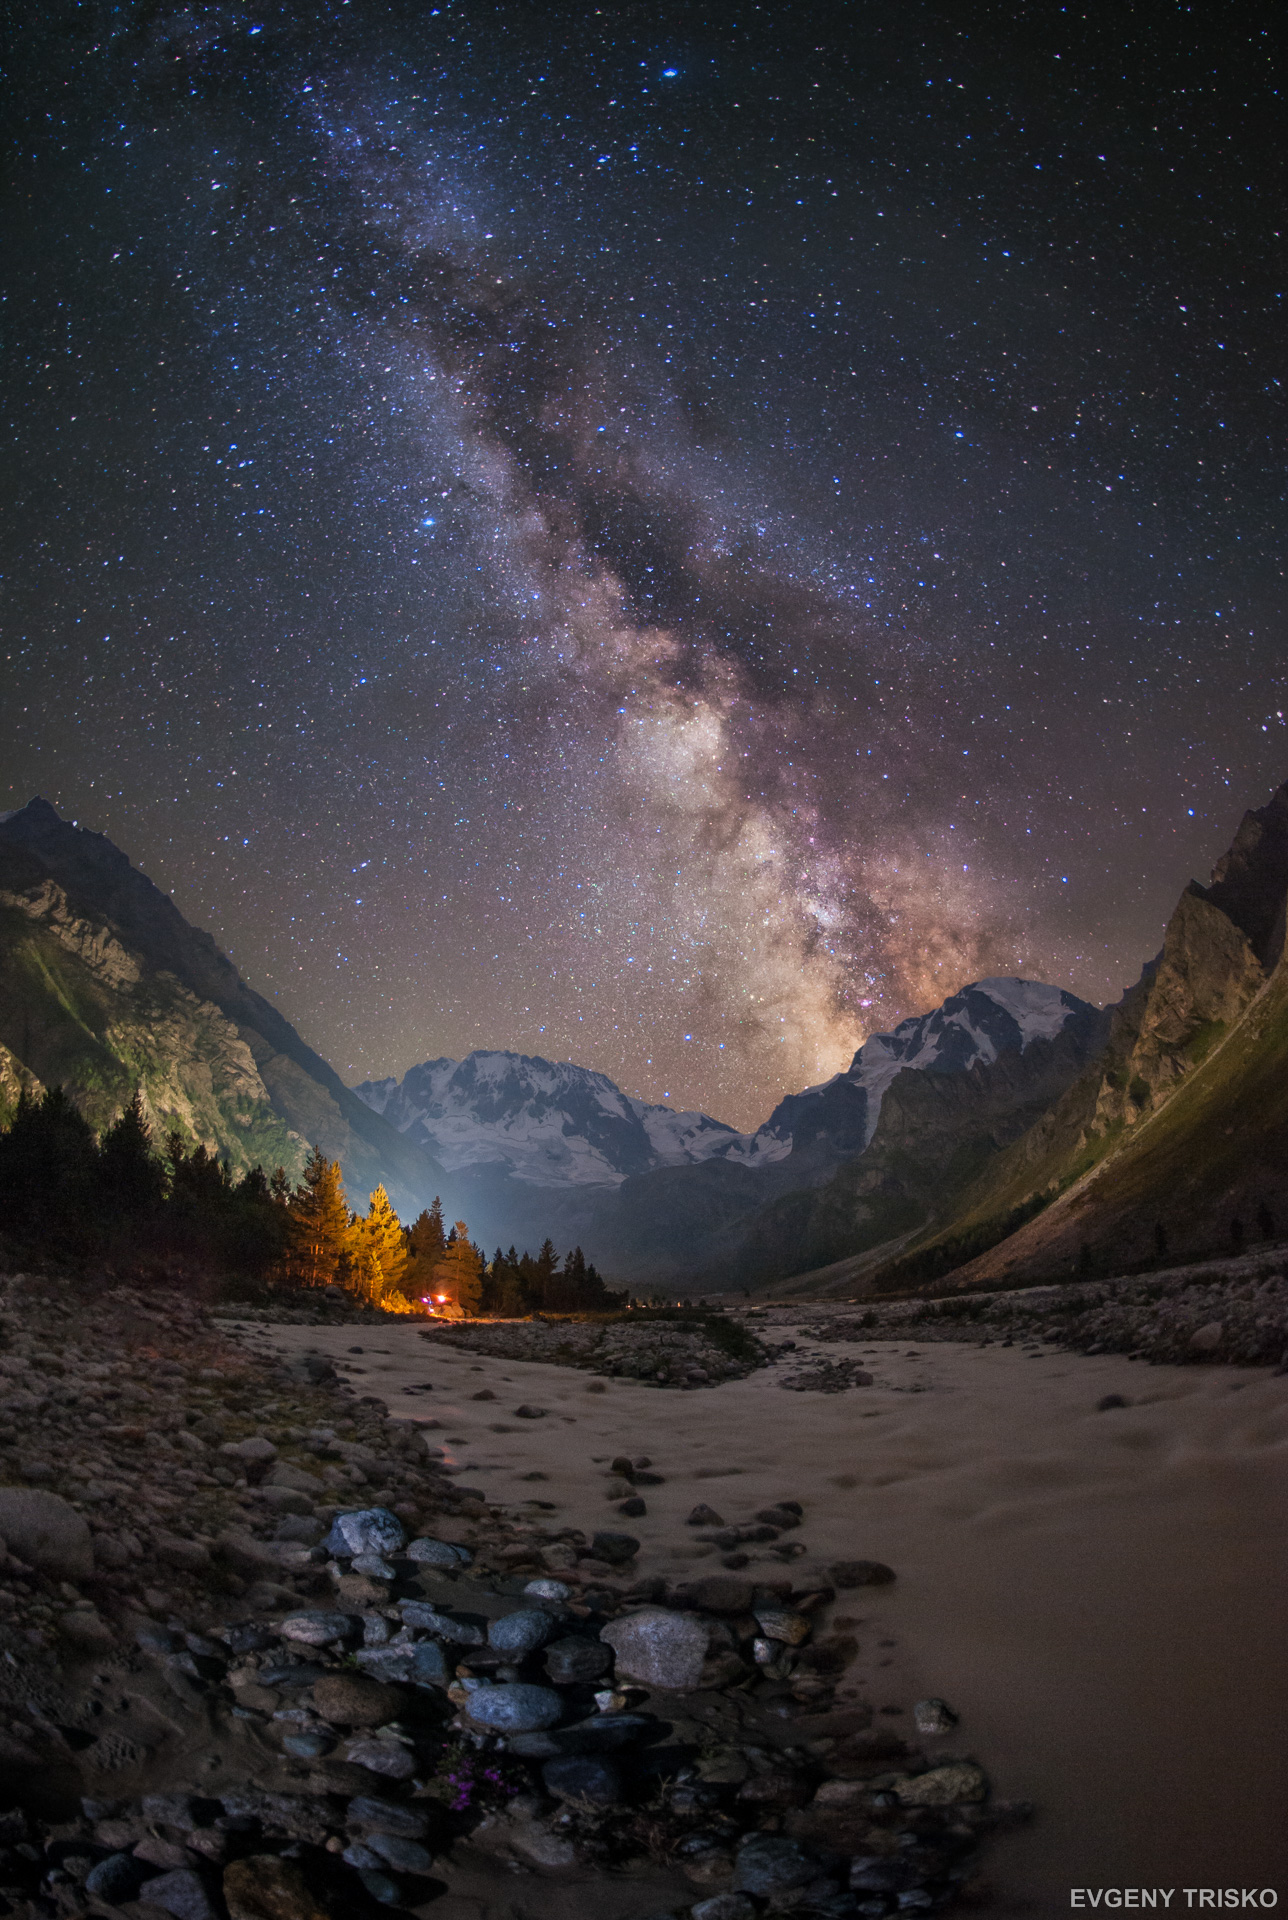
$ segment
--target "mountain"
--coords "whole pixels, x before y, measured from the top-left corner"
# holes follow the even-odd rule
[[[175,906],[109,839],[68,823],[42,798],[0,817],[0,1106],[10,1107],[20,1088],[63,1083],[95,1126],[107,1124],[140,1086],[153,1125],[215,1148],[239,1171],[257,1161],[298,1173],[310,1142],[340,1161],[355,1201],[382,1181],[403,1213],[418,1211],[443,1185],[443,1167],[359,1100],[271,1003],[249,988],[209,935],[191,927]]]
[[[1246,814],[1229,851],[1217,864],[1208,887],[1193,881],[1183,892],[1166,929],[1162,950],[1113,1011],[1105,1050],[1022,1136],[990,1164],[933,1232],[914,1241],[878,1282],[888,1288],[917,1282],[969,1286],[1119,1269],[1159,1258],[1197,1258],[1288,1227],[1288,966],[1284,954],[1288,882],[1288,787],[1286,782],[1264,808]]]
[[[554,1234],[562,1245],[579,1239],[617,1278],[720,1285],[734,1272],[767,1279],[872,1240],[872,1221],[889,1213],[864,1201],[855,1208],[826,1186],[869,1160],[891,1099],[902,1111],[905,1084],[926,1082],[928,1110],[953,1110],[948,1088],[961,1086],[978,1135],[974,1156],[936,1133],[934,1153],[974,1172],[981,1153],[1012,1139],[1060,1093],[1103,1039],[1103,1015],[1073,995],[1041,983],[1001,977],[975,982],[934,1009],[864,1043],[845,1072],[783,1100],[755,1134],[742,1134],[708,1116],[639,1102],[590,1069],[507,1052],[474,1052],[463,1061],[429,1060],[398,1079],[364,1083],[353,1091],[407,1137],[436,1154],[454,1176],[471,1225],[489,1245]],[[906,1192],[941,1194],[944,1175],[931,1169],[923,1180],[905,1179]],[[926,1218],[925,1198],[900,1215],[905,1228]]]
[[[754,1141],[706,1115],[633,1100],[602,1074],[574,1065],[503,1051],[475,1051],[463,1061],[436,1059],[410,1069],[400,1082],[392,1078],[358,1085],[352,1091],[408,1138],[432,1150],[450,1171],[488,1166],[525,1183],[546,1186],[615,1185],[631,1175],[659,1166],[691,1163],[732,1152],[755,1157]],[[790,1139],[772,1145],[779,1157],[790,1151]]]

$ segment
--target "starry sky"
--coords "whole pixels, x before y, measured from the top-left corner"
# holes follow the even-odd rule
[[[1027,972],[1104,1002],[1139,973],[1179,892],[1286,773],[1283,588],[1283,145],[1271,8],[863,5],[195,4],[52,4],[30,11],[14,61],[4,196],[2,807],[39,793],[122,845],[350,1080],[489,1045],[593,1065],[633,1092],[755,1126],[780,1095],[843,1067],[859,1041],[987,972]]]

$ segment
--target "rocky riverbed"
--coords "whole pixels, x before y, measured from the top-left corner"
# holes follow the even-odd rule
[[[810,1337],[825,1342],[869,1343],[909,1335],[919,1340],[1039,1345],[1091,1355],[1115,1353],[1162,1364],[1215,1363],[1288,1367],[1288,1276],[1282,1251],[1123,1278],[926,1301],[901,1300],[851,1311],[830,1307],[813,1314],[807,1306],[778,1307],[751,1316],[771,1352],[777,1351],[770,1331],[777,1326],[807,1325]],[[827,1373],[816,1369],[819,1389],[830,1392],[843,1383],[844,1362]]]
[[[743,1378],[765,1362],[765,1353],[740,1320],[723,1312],[664,1318],[646,1310],[609,1318],[561,1318],[432,1325],[421,1332],[429,1343],[511,1360],[556,1364],[611,1377],[636,1379],[647,1385],[686,1390],[717,1385],[724,1381]]]
[[[895,1732],[849,1682],[860,1635],[853,1589],[894,1578],[874,1563],[843,1563],[794,1579],[791,1547],[800,1503],[750,1516],[694,1510],[685,1527],[725,1564],[681,1579],[645,1572],[621,1512],[649,1471],[632,1458],[607,1463],[625,1495],[609,1526],[585,1531],[489,1504],[435,1445],[428,1421],[393,1420],[317,1352],[255,1353],[178,1295],[129,1287],[91,1292],[43,1278],[7,1277],[0,1303],[0,1897],[19,1915],[124,1915],[137,1920],[307,1920],[399,1910],[451,1920],[518,1915],[614,1920],[687,1913],[697,1920],[929,1911],[984,1897],[976,1854],[982,1835],[1026,1810],[998,1805],[942,1701],[918,1702],[913,1727]]]

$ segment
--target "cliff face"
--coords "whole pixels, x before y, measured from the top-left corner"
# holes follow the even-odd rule
[[[270,1003],[251,990],[208,935],[190,926],[172,902],[106,838],[72,826],[38,799],[0,822],[0,1102],[11,1107],[21,1084],[64,1084],[95,1127],[108,1123],[139,1086],[154,1127],[215,1148],[239,1171],[256,1162],[298,1173],[310,1142],[340,1161],[355,1199],[383,1180],[403,1211],[425,1205],[442,1183],[438,1164],[367,1109]]]
[[[951,1284],[969,1285],[1126,1264],[1153,1256],[1160,1231],[1169,1253],[1183,1258],[1230,1247],[1232,1234],[1253,1232],[1257,1219],[1288,1223],[1288,1106],[1278,1088],[1283,1073],[1284,923],[1288,889],[1288,783],[1264,809],[1246,815],[1229,853],[1217,865],[1210,888],[1193,883],[1184,891],[1168,924],[1161,953],[1114,1011],[1106,1050],[1054,1105],[965,1192],[952,1218],[921,1249],[950,1244],[1004,1220],[1009,1211],[1054,1196],[1044,1211],[952,1274]]]

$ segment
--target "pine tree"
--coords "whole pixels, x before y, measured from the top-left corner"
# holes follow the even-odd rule
[[[379,1185],[370,1195],[368,1215],[356,1222],[351,1235],[355,1288],[376,1304],[387,1295],[401,1291],[408,1264],[408,1250],[401,1225],[383,1186]]]
[[[469,1239],[468,1229],[464,1221],[458,1221],[448,1236],[446,1247],[433,1272],[433,1305],[440,1312],[469,1315],[477,1313],[482,1301],[482,1263]]]
[[[408,1264],[402,1283],[403,1289],[412,1299],[425,1298],[432,1292],[435,1268],[442,1258],[446,1247],[441,1201],[436,1196],[432,1208],[422,1211],[407,1233]]]
[[[350,1244],[350,1221],[339,1165],[327,1159],[318,1146],[312,1147],[303,1178],[290,1203],[290,1234],[288,1260],[292,1275],[304,1286],[315,1287],[333,1283],[341,1273]]]
[[[147,1120],[140,1090],[136,1090],[129,1105],[103,1135],[99,1147],[99,1179],[106,1207],[118,1216],[135,1217],[154,1212],[160,1207],[165,1191],[166,1177],[162,1164],[153,1153],[151,1128]]]

